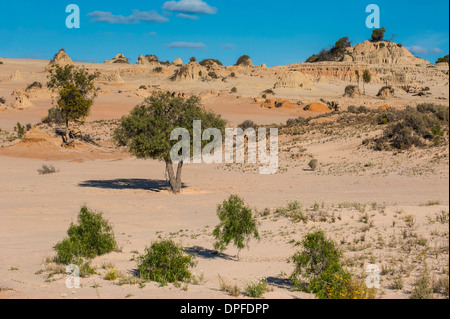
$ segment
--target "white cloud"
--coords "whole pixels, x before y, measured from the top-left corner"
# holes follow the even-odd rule
[[[206,45],[202,43],[184,42],[174,42],[170,44],[165,45],[167,46],[165,47],[172,48],[177,48],[194,49],[207,49],[207,47]]]
[[[142,21],[147,22],[161,23],[168,22],[168,18],[162,16],[155,11],[147,11],[133,10],[132,15],[128,16],[119,15],[115,15],[110,12],[97,11],[89,13],[87,16],[92,17],[91,21],[96,22],[104,22],[112,24],[136,24]]]
[[[179,13],[177,16],[177,17],[185,19],[195,20],[199,20],[199,17],[195,15],[191,15],[182,13]]]
[[[236,46],[232,44],[225,44],[221,45],[221,48],[224,50],[235,50],[236,48]]]
[[[419,45],[415,45],[407,47],[408,50],[415,55],[422,55],[439,54],[443,53],[443,51],[437,47],[429,49]]]
[[[209,6],[205,1],[199,0],[181,0],[179,1],[169,1],[165,2],[162,8],[163,10],[179,12],[179,13],[196,14],[217,14],[217,8]]]
[[[157,32],[150,32],[144,35],[151,36],[157,36]]]
[[[415,55],[425,55],[429,53],[428,49],[425,48],[421,46],[418,45],[415,45],[407,47],[408,51]]]
[[[431,53],[434,54],[439,54],[444,53],[442,52],[444,51],[439,48],[433,48],[432,50],[431,48]]]

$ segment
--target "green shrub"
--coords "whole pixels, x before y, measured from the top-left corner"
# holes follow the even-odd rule
[[[146,247],[143,255],[137,257],[138,267],[141,279],[148,281],[154,281],[163,284],[176,282],[190,279],[192,275],[189,268],[195,267],[194,256],[186,254],[182,247],[179,246],[170,240],[163,240],[165,241],[156,242],[151,245],[151,247]]]
[[[213,71],[212,71],[208,73],[208,76],[212,78],[213,79],[218,79],[218,78],[217,74]]]
[[[240,250],[246,246],[252,236],[258,239],[259,235],[257,228],[257,223],[252,214],[252,209],[244,205],[244,201],[236,195],[232,195],[220,205],[218,205],[217,212],[220,222],[216,227],[213,232],[216,241],[214,244],[214,248],[220,251],[224,251],[231,242]]]
[[[432,281],[430,275],[429,275],[427,267],[425,267],[425,268],[419,276],[413,283],[413,290],[412,288],[410,299],[433,299],[433,290]]]
[[[65,123],[65,118],[64,114],[60,108],[58,106],[54,106],[48,110],[48,115],[44,118],[42,119],[42,123],[51,124],[58,124],[60,125]]]
[[[67,232],[68,237],[55,245],[54,248],[57,254],[56,261],[60,263],[69,264],[75,262],[81,258],[91,258],[108,253],[116,249],[117,245],[112,228],[109,222],[103,218],[102,213],[98,213],[94,212],[87,207],[83,205],[78,216],[78,224],[76,225],[72,223]]]
[[[346,278],[350,277],[342,268],[340,261],[341,253],[335,246],[334,242],[325,238],[325,234],[321,231],[318,232],[307,234],[304,238],[302,242],[303,251],[293,255],[290,259],[295,265],[295,269],[290,278],[293,283],[295,288],[303,291],[315,293],[320,298],[326,298],[327,290],[336,280],[336,274],[340,277]]]
[[[22,139],[25,136],[26,130],[25,126],[22,125],[18,122],[14,128],[14,130],[17,134],[18,138]]]
[[[230,76],[232,77],[236,77],[236,76],[235,72],[231,72]]]
[[[253,298],[261,298],[267,290],[267,282],[264,278],[256,283],[250,282],[245,289],[246,294],[250,297]]]
[[[5,104],[6,102],[6,100],[2,97],[0,97],[0,104]]]
[[[237,89],[238,88],[234,87],[231,89],[231,93],[237,93]]]
[[[377,120],[377,121],[379,125],[383,125],[394,122],[395,121],[395,117],[394,113],[387,111],[385,111],[378,115]]]
[[[201,65],[207,67],[211,66],[215,63],[220,66],[224,66],[223,65],[219,60],[215,59],[205,59],[198,63]]]
[[[389,124],[385,129],[381,138],[376,139],[376,148],[381,150],[391,147],[402,150],[407,150],[413,146],[420,147],[424,147],[431,143],[438,146],[445,135],[445,131],[448,131],[448,124],[449,108],[445,106],[430,104],[420,104],[415,108],[409,107],[403,111],[386,111],[378,116],[378,124]]]
[[[315,171],[317,169],[318,165],[318,160],[316,159],[312,159],[308,164],[308,165],[311,169],[311,170]]]
[[[242,129],[244,131],[249,128],[253,128],[256,131],[258,129],[258,125],[254,122],[251,120],[245,120],[245,121],[238,125],[238,127]]]
[[[363,282],[353,279],[351,274],[343,269],[341,261],[342,253],[336,248],[336,244],[331,240],[327,239],[323,231],[319,231],[305,235],[302,244],[303,250],[290,257],[290,261],[294,263],[295,269],[290,277],[295,289],[311,293],[315,293],[318,298],[323,299],[369,299],[374,298],[376,292],[372,289],[368,289]]]
[[[439,63],[449,63],[449,55],[447,55],[443,57],[437,59],[436,64]]]

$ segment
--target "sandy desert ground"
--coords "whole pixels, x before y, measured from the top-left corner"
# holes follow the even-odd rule
[[[365,115],[350,115],[346,110],[351,104],[375,110],[384,105],[397,109],[428,102],[449,106],[448,66],[409,66],[403,69],[411,77],[404,83],[395,83],[396,96],[384,98],[375,96],[385,81],[377,76],[390,66],[370,66],[375,78],[366,88],[367,94],[355,98],[343,97],[345,86],[358,83],[342,71],[355,65],[321,65],[313,70],[306,64],[273,67],[212,67],[220,78],[216,80],[173,81],[168,78],[180,67],[166,65],[161,73],[153,72],[155,66],[75,63],[91,72],[97,71],[103,76],[95,83],[100,89],[90,116],[77,128],[90,135],[95,144],[78,141],[74,149],[61,148],[61,138],[54,134],[54,127],[40,123],[52,104],[52,94],[45,88],[27,92],[26,87],[33,82],[46,83],[48,61],[12,59],[0,59],[0,96],[6,99],[3,109],[0,104],[0,298],[235,298],[220,288],[219,275],[227,284],[239,286],[240,298],[248,298],[243,291],[248,283],[266,277],[269,287],[263,298],[315,298],[309,294],[293,290],[288,278],[294,266],[286,260],[299,249],[294,245],[309,232],[320,229],[336,242],[344,254],[345,264],[352,273],[364,279],[367,264],[377,264],[381,269],[381,288],[377,290],[377,298],[409,298],[415,281],[426,270],[435,282],[447,282],[447,295],[436,287],[435,298],[448,298],[449,236],[449,165],[448,130],[443,144],[435,147],[415,148],[404,151],[376,151],[362,143],[366,139],[379,135],[383,131],[376,125],[364,121]],[[159,90],[201,95],[203,106],[221,114],[233,128],[245,120],[252,120],[259,125],[280,127],[280,169],[276,175],[259,175],[254,165],[189,164],[183,169],[183,191],[177,196],[169,192],[162,161],[136,159],[114,145],[111,135],[120,118],[146,97]],[[94,259],[91,264],[97,268],[97,274],[81,279],[82,289],[68,289],[60,267],[49,262],[54,253],[53,246],[65,236],[70,223],[75,221],[80,208],[84,204],[103,213],[113,226],[121,250]],[[158,238],[171,238],[195,255],[198,263],[193,271],[197,279],[188,284],[160,286],[156,283],[119,284],[133,281],[136,264],[135,257]],[[232,194],[237,194],[257,212],[261,238],[250,242],[249,249],[242,250],[239,260],[235,257],[237,250],[231,247],[222,255],[214,254],[212,230],[219,223],[215,207]],[[266,99],[261,97],[263,90],[272,89],[280,76],[289,70],[302,70],[313,86],[312,90],[276,88],[274,98],[290,101],[289,107],[271,108],[261,107]],[[308,223],[296,222],[276,210],[297,200],[311,219]],[[304,111],[304,106],[322,101],[337,101],[341,107],[340,113]],[[297,134],[291,134],[285,126],[287,119],[314,118]],[[430,95],[415,96],[400,88],[406,84],[429,88]],[[23,140],[14,138],[16,122],[32,127]],[[37,170],[45,164],[55,166],[57,173],[41,176]],[[108,267],[115,267],[120,277],[114,281],[104,280]],[[363,119],[347,125],[339,120],[348,116]],[[319,168],[314,171],[307,166],[312,157],[318,160]],[[404,217],[413,215],[416,224],[408,226]],[[394,288],[400,280],[403,284],[402,289]],[[334,74],[326,72],[334,67],[338,68]],[[235,86],[238,93],[230,93]]]

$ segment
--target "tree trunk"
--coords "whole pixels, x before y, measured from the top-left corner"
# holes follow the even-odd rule
[[[173,193],[176,194],[180,193],[182,184],[181,181],[181,175],[182,171],[183,163],[182,161],[178,163],[177,172],[175,177],[175,175],[171,161],[166,161],[166,169],[169,179],[170,186]]]
[[[68,143],[70,138],[69,135],[69,121],[66,117],[65,122],[66,129],[65,136],[65,143]]]

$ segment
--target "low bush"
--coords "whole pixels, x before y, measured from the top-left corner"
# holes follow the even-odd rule
[[[0,104],[5,104],[6,102],[6,100],[2,97],[0,97]]]
[[[449,108],[445,106],[430,104],[420,104],[415,108],[409,107],[405,110],[401,111],[385,111],[378,116],[377,120],[380,125],[388,124],[380,138],[375,139],[375,148],[379,150],[393,148],[402,150],[406,150],[414,146],[419,147],[423,147],[429,145],[439,145],[448,128]]]
[[[244,131],[249,128],[253,128],[256,131],[258,129],[258,125],[254,122],[251,120],[245,120],[245,121],[238,125],[238,127],[242,129]]]
[[[163,240],[165,241],[156,242],[151,245],[151,247],[146,247],[143,255],[137,257],[138,267],[141,279],[148,281],[153,281],[158,282],[161,284],[172,283],[191,279],[192,275],[189,269],[195,266],[194,256],[186,254],[182,247],[179,246],[170,240]]]
[[[18,122],[14,128],[14,130],[17,134],[18,138],[21,139],[25,136],[26,131],[26,127],[22,125]]]
[[[55,167],[51,165],[50,166],[46,165],[43,165],[41,169],[38,169],[39,174],[42,175],[46,175],[56,173],[57,171]]]
[[[234,87],[231,89],[231,93],[237,93],[237,89],[238,88]]]
[[[218,79],[218,77],[216,73],[212,71],[208,73],[208,76],[212,78],[213,79]]]
[[[91,210],[87,206],[83,206],[78,216],[78,224],[74,224],[72,223],[67,232],[68,237],[55,245],[54,248],[57,254],[56,257],[56,261],[60,263],[68,264],[76,262],[82,258],[93,258],[110,252],[117,248],[117,243],[116,243],[112,227],[108,221],[103,218],[102,213],[97,213]]]
[[[250,297],[253,298],[262,298],[264,294],[267,290],[268,289],[267,284],[267,280],[263,279],[255,283],[252,283],[254,282],[249,283],[245,289],[246,294]]]
[[[198,63],[201,65],[206,67],[214,65],[214,63],[218,64],[219,66],[223,66],[223,65],[219,60],[215,59],[205,59]]]
[[[48,110],[48,115],[41,120],[43,122],[41,123],[50,124],[56,124],[61,125],[65,123],[65,117],[60,107],[54,106]]]
[[[312,159],[308,164],[308,165],[311,169],[311,170],[315,171],[317,169],[318,165],[318,160],[316,159]]]
[[[341,263],[342,253],[336,248],[336,244],[331,240],[327,239],[323,231],[319,231],[305,235],[302,244],[303,250],[293,255],[289,260],[294,263],[295,269],[290,278],[293,283],[295,289],[315,294],[320,299],[370,299],[375,297],[375,291],[371,289],[367,289],[363,283],[353,279],[351,274],[344,270]]]

